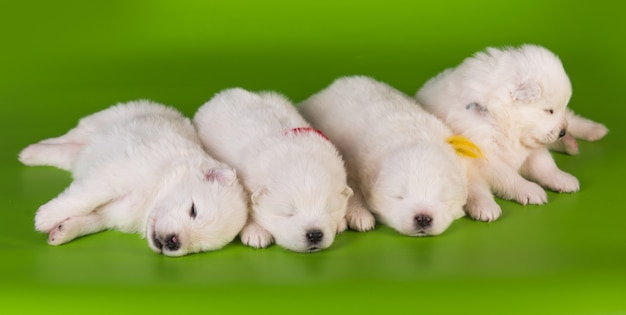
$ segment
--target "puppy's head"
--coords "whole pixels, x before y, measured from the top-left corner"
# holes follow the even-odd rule
[[[402,148],[395,152],[381,164],[381,169],[367,198],[368,203],[379,220],[403,234],[411,236],[420,236],[437,235],[446,230],[453,221],[464,215],[463,206],[468,198],[467,185],[464,168],[450,148],[443,145],[439,146],[431,143],[423,143]]]
[[[333,242],[340,223],[345,215],[347,200],[352,194],[352,190],[347,186],[330,188],[328,187],[310,187],[300,186],[287,187],[282,185],[269,186],[253,194],[254,219],[262,226],[268,230],[277,244],[287,249],[298,252],[315,252],[329,247]]]
[[[346,186],[346,174],[340,159],[335,151],[331,152],[325,148],[315,145],[304,147],[287,143],[290,148],[284,147],[284,151],[275,151],[280,156],[289,157],[280,164],[262,163],[269,166],[267,172],[259,170],[265,174],[263,183],[259,188],[252,192],[252,210],[254,220],[268,231],[274,238],[276,244],[290,250],[298,252],[313,252],[327,248],[332,244],[346,212],[347,200],[353,193],[350,187]],[[314,141],[327,142],[318,136],[311,136],[319,138]]]
[[[488,97],[484,101],[487,110],[492,113],[497,123],[501,123],[500,127],[514,137],[518,137],[523,145],[532,148],[544,147],[554,142],[565,135],[567,124],[565,113],[566,108],[572,93],[571,83],[558,57],[546,49],[538,46],[526,45],[519,48],[506,50],[488,49],[486,54],[477,56],[492,61],[484,66],[489,68],[487,78],[492,81],[488,86],[494,86],[495,96],[492,100]]]
[[[191,253],[214,250],[222,247],[234,239],[241,230],[247,218],[247,203],[244,191],[237,178],[234,170],[226,167],[221,167],[203,170],[181,170],[172,178],[168,178],[164,189],[158,193],[154,207],[149,215],[146,233],[149,245],[154,251],[169,256],[180,256]]]

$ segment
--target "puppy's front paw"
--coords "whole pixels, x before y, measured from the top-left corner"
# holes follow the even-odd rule
[[[580,187],[577,178],[570,174],[565,172],[559,171],[558,173],[554,174],[546,184],[547,188],[548,188],[556,192],[565,192],[570,193],[579,191]]]
[[[265,248],[273,243],[273,236],[269,232],[259,225],[255,223],[253,223],[245,226],[241,231],[240,236],[242,243],[248,246],[256,248]]]
[[[531,182],[527,182],[524,186],[520,187],[519,188],[516,195],[516,201],[523,205],[532,204],[538,205],[547,203],[547,195],[544,189],[540,186],[535,183]]]
[[[494,221],[500,217],[502,213],[501,207],[497,204],[493,198],[483,198],[479,200],[479,198],[470,198],[465,206],[465,211],[469,214],[472,219],[480,221],[490,222]]]
[[[346,213],[346,219],[350,228],[362,232],[372,230],[375,226],[375,218],[372,213],[361,207],[356,208],[349,209],[351,210]]]

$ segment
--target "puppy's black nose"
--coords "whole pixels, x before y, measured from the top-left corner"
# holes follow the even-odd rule
[[[432,222],[432,218],[430,216],[421,214],[419,214],[414,217],[414,219],[416,227],[421,228],[426,228],[430,226]]]
[[[315,229],[316,230],[311,230],[307,231],[306,236],[308,242],[312,244],[315,244],[320,243],[323,238],[323,232],[319,230]]]
[[[559,138],[561,138],[565,136],[566,134],[566,129],[562,129],[559,134]]]
[[[169,250],[172,251],[178,250],[180,247],[180,242],[177,235],[175,234],[171,234],[166,237],[164,246]]]

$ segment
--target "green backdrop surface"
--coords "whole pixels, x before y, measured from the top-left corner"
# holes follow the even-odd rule
[[[594,314],[626,314],[626,212],[623,205],[626,150],[623,139],[626,133],[623,121],[626,63],[625,24],[622,9],[611,2],[531,1],[324,1],[5,1],[0,4],[0,170],[0,314],[223,313],[288,313],[292,314],[361,313]],[[466,217],[457,221],[441,236],[425,238],[404,237],[381,225],[368,234],[349,231],[339,235],[330,250],[311,254],[296,254],[275,246],[261,250],[244,247],[238,240],[219,251],[170,259],[153,253],[139,236],[110,231],[84,237],[57,248],[46,244],[46,235],[34,232],[33,217],[37,207],[57,195],[70,183],[70,174],[51,168],[22,166],[16,159],[17,153],[28,144],[66,132],[81,117],[119,102],[146,98],[176,107],[189,116],[220,89],[237,86],[252,90],[277,90],[298,103],[342,75],[367,74],[412,95],[427,79],[487,46],[518,45],[524,43],[540,44],[560,55],[575,89],[570,106],[579,113],[606,124],[611,132],[599,143],[582,143],[580,156],[554,155],[561,168],[579,177],[582,191],[575,194],[550,194],[547,206],[524,206],[498,199],[504,214],[496,223],[475,222]]]

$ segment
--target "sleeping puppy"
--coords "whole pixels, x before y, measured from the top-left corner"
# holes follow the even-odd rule
[[[542,204],[547,202],[547,196],[542,186],[557,192],[575,192],[579,190],[579,184],[576,178],[558,168],[548,150],[550,146],[566,151],[577,149],[574,137],[593,140],[603,137],[607,130],[604,126],[576,115],[566,108],[572,93],[570,81],[558,57],[546,49],[538,46],[526,45],[517,48],[498,49],[490,48],[467,59],[456,68],[446,70],[426,83],[417,93],[416,98],[425,108],[446,122],[455,132],[463,135],[481,147],[487,158],[473,161],[486,180],[486,184],[500,197],[517,201],[522,204]],[[561,138],[563,142],[557,143]]]
[[[38,209],[35,219],[36,230],[49,233],[48,242],[52,245],[63,244],[83,235],[94,233],[107,229],[115,229],[129,233],[141,233],[155,252],[170,256],[179,256],[191,253],[219,249],[234,239],[244,225],[247,215],[247,197],[232,168],[215,160],[205,153],[195,130],[190,121],[174,109],[146,101],[138,101],[114,106],[81,119],[78,125],[62,136],[45,140],[27,147],[19,155],[20,161],[27,165],[49,165],[73,172],[73,182],[65,191]]]
[[[353,193],[347,185],[343,162],[337,151],[324,135],[310,127],[286,98],[278,94],[270,92],[252,93],[237,87],[220,92],[198,110],[193,121],[199,133],[205,149],[217,158],[230,164],[239,172],[244,185],[251,194],[251,215],[240,236],[243,243],[249,246],[258,248],[267,247],[273,242],[287,249],[298,252],[312,252],[327,248],[333,243],[336,234],[346,229],[345,215],[347,200]]]
[[[455,220],[465,215],[463,208],[468,199],[468,171],[465,164],[466,158],[458,155],[450,142],[456,141],[450,129],[442,122],[419,107],[415,100],[385,84],[367,77],[355,76],[338,79],[327,88],[299,104],[300,113],[316,128],[320,128],[335,144],[345,159],[350,184],[355,192],[348,205],[347,221],[350,227],[361,231],[373,228],[376,219],[403,234],[411,236],[439,235]],[[474,203],[475,207],[471,211],[473,217],[492,220],[500,216],[500,209],[489,193]]]

